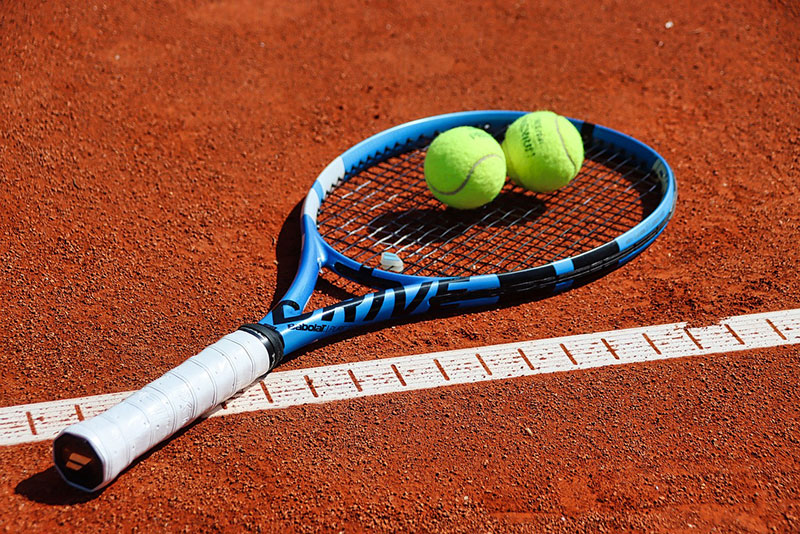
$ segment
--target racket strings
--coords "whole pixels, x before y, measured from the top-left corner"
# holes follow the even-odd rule
[[[633,203],[623,200],[615,210],[614,205],[615,196],[607,194],[613,184],[603,180],[604,176],[596,176],[594,181],[585,183],[583,190],[586,204],[558,205],[543,216],[539,222],[543,223],[538,231],[526,237],[523,229],[516,230],[511,239],[503,240],[483,253],[483,257],[503,257],[506,261],[497,266],[502,269],[513,260],[525,265],[531,264],[536,257],[549,252],[553,261],[565,258],[607,242],[637,223],[638,218],[625,225],[619,223],[618,219],[627,213],[626,207],[630,207]],[[577,225],[588,230],[582,235],[576,235],[573,230]],[[579,210],[583,206],[588,205],[594,200],[598,200],[592,210]],[[606,216],[601,215],[607,210],[615,212]],[[509,251],[508,244],[513,242],[513,246]]]
[[[579,254],[614,239],[643,220],[657,205],[661,195],[659,179],[637,161],[608,145],[596,142],[586,145],[586,159],[580,173],[568,186],[549,194],[536,194],[509,183],[492,203],[476,210],[462,211],[444,208],[427,190],[423,172],[425,149],[415,149],[373,164],[348,177],[325,197],[318,214],[318,228],[323,238],[339,252],[364,265],[378,267],[382,252],[394,252],[404,261],[406,274],[425,276],[462,276],[512,271],[538,266]]]
[[[329,195],[326,199],[326,209],[329,216],[326,220],[326,225],[331,232],[323,235],[330,244],[337,243],[342,247],[334,247],[345,255],[354,247],[359,246],[360,242],[352,239],[352,235],[366,233],[364,239],[370,242],[370,248],[363,252],[375,251],[366,261],[380,254],[372,248],[395,236],[400,236],[401,240],[414,229],[410,227],[411,220],[409,212],[404,212],[394,219],[385,219],[384,214],[398,206],[410,205],[414,191],[412,187],[407,187],[420,180],[416,174],[424,158],[424,153],[420,154],[418,165],[412,153],[393,164],[382,162],[362,172],[367,180],[356,183],[352,191],[346,191],[339,195]],[[371,213],[375,216],[363,223],[363,218]],[[445,228],[431,228],[431,232],[442,232]],[[397,247],[398,241],[386,245]],[[374,237],[379,233],[383,234],[381,238]],[[387,229],[390,224],[393,228]]]
[[[545,244],[549,249],[560,248],[562,252],[553,259],[562,259],[611,240],[636,224],[644,217],[640,205],[656,190],[657,182],[647,182],[636,167],[630,167],[634,163],[630,158],[623,159],[613,155],[606,160],[606,167],[597,166],[593,159],[588,159],[583,172],[585,176],[581,185],[581,194],[584,198],[584,203],[559,205],[551,213],[559,216],[543,226],[543,232],[557,229],[556,236],[558,243],[550,241]],[[576,235],[572,230],[577,227],[585,229],[582,235]],[[524,261],[531,261],[534,254],[529,254]],[[628,186],[615,190],[626,182]],[[599,155],[589,154],[589,158],[597,157]],[[641,192],[636,195],[637,187]]]

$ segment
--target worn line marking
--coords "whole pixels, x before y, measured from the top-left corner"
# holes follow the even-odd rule
[[[391,364],[391,368],[394,372],[398,380],[403,387],[407,386],[407,384],[404,379],[400,372],[396,366],[395,364]]]
[[[517,351],[530,370],[535,370],[534,366],[532,364],[525,353],[521,348],[518,348]]]
[[[443,377],[446,381],[450,381],[450,377],[448,375],[445,371],[438,359],[434,358],[433,361],[436,366]]]
[[[662,355],[662,353],[659,349],[646,333],[642,333],[643,338],[647,341],[647,342],[658,355]]]
[[[563,343],[562,344],[561,342],[560,347],[569,359],[573,365],[578,365],[578,363],[574,356],[571,353]]]
[[[30,411],[26,411],[27,421],[31,432],[35,437],[38,433],[34,423],[33,417]]]
[[[357,389],[358,392],[362,392],[363,390],[359,380],[355,377],[355,375],[352,370],[353,369],[348,369],[348,373],[351,380]]]
[[[724,325],[730,334],[736,339],[739,344],[744,345],[745,345],[745,343],[740,337],[732,328],[729,324],[725,323]]]
[[[684,330],[686,334],[693,343],[701,350],[703,350],[703,347],[693,334],[690,332],[688,327],[686,327],[682,330]]]
[[[524,341],[483,347],[371,360],[327,366],[274,372],[225,402],[226,409],[219,407],[209,413],[209,417],[349,399],[360,397],[435,388],[457,384],[471,384],[493,380],[504,380],[551,373],[576,372],[575,362],[580,362],[580,369],[586,369],[699,355],[730,354],[739,351],[800,344],[800,309],[729,317],[708,328],[693,326],[691,330],[698,343],[688,343],[687,324],[683,322],[547,339]],[[119,392],[100,395],[0,408],[0,445],[11,445],[52,439],[65,427],[104,410],[126,398],[132,392]],[[559,347],[574,360],[572,365],[566,364],[563,358],[553,357],[553,347]],[[537,367],[533,365],[527,355],[537,355]],[[356,387],[349,386],[355,376]]]
[[[780,338],[785,341],[787,340],[786,336],[779,330],[769,318],[765,319],[767,324],[773,329],[775,333],[777,333]]]
[[[313,383],[313,380],[307,375],[305,375],[304,378],[307,385],[312,394],[315,398],[320,396],[319,395]]]
[[[617,360],[621,359],[617,353],[605,338],[600,338],[601,341],[609,352],[616,360]]]
[[[266,385],[263,380],[259,380],[259,384],[263,393],[267,400],[270,404],[273,404],[274,402],[268,390]]]
[[[488,376],[492,376],[492,372],[488,366],[479,353],[476,353],[476,357]]]

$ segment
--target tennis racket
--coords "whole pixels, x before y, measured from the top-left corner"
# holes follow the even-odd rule
[[[106,486],[142,454],[273,369],[289,353],[334,334],[420,314],[453,314],[469,307],[491,306],[550,295],[588,282],[628,262],[657,239],[673,213],[676,197],[675,177],[666,161],[647,145],[611,129],[571,119],[584,139],[586,159],[578,176],[567,186],[550,194],[535,194],[509,183],[491,204],[466,212],[443,207],[427,190],[422,169],[427,146],[438,133],[463,124],[482,128],[501,140],[508,125],[524,113],[515,111],[473,111],[436,116],[399,125],[360,142],[332,161],[315,180],[303,204],[301,219],[303,242],[297,274],[284,297],[261,322],[244,325],[102,414],[65,428],[54,441],[54,462],[66,482],[88,492]],[[323,269],[377,291],[363,294],[311,311],[304,311]]]

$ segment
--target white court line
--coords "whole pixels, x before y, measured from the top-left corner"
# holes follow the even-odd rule
[[[712,326],[687,328],[686,322],[481,347],[358,362],[271,373],[210,412],[208,417],[370,396],[389,393],[600,367],[681,357],[706,355],[786,345],[800,344],[800,309],[729,317]],[[13,445],[52,439],[66,426],[99,413],[127,397],[131,392],[109,394],[0,408],[0,445]]]

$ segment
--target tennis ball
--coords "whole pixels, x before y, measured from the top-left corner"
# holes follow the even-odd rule
[[[446,131],[437,136],[428,148],[424,162],[424,172],[427,185],[433,196],[449,206],[459,209],[474,209],[491,202],[498,194],[504,185],[506,176],[506,158],[500,144],[488,133],[475,127],[461,126]]]
[[[578,131],[566,118],[549,111],[538,111],[524,115],[516,120],[508,127],[502,147],[506,157],[509,175],[513,182],[535,192],[550,192],[566,185],[577,175],[583,163],[584,151],[582,140]]]

